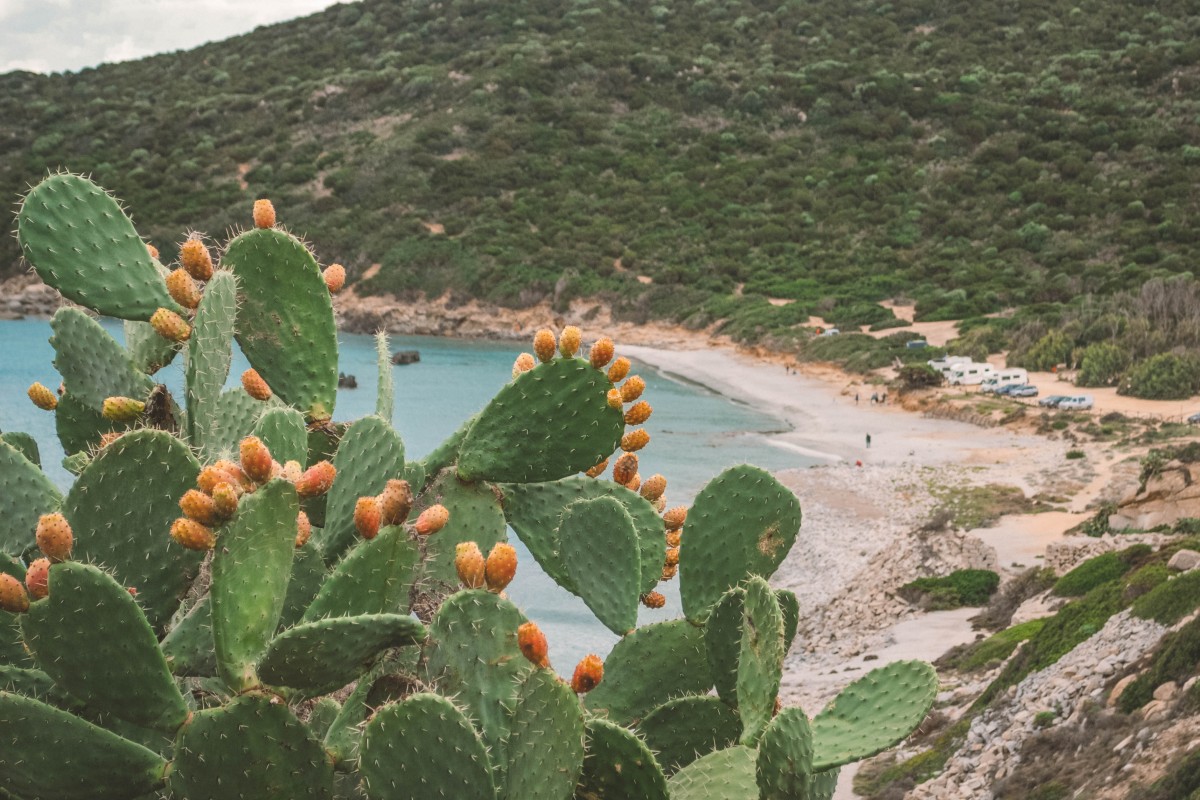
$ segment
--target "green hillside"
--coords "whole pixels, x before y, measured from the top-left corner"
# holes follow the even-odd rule
[[[742,337],[786,329],[815,311],[842,322],[885,323],[890,313],[869,302],[900,295],[918,300],[918,319],[957,318],[1037,303],[1066,303],[1089,291],[1107,295],[1192,268],[1200,253],[1195,221],[1200,170],[1200,6],[1186,2],[1012,2],[824,0],[772,3],[720,0],[658,5],[598,0],[407,3],[366,0],[194,50],[56,76],[0,75],[0,194],[12,198],[52,167],[88,172],[126,201],[140,229],[169,257],[189,226],[216,233],[246,220],[251,198],[270,195],[285,221],[356,275],[378,261],[384,268],[366,291],[455,290],[511,305],[579,295],[608,295],[629,316],[667,317],[696,323],[730,317]],[[18,269],[17,245],[7,236],[0,245],[0,272]],[[766,296],[798,299],[790,306],[770,306]]]

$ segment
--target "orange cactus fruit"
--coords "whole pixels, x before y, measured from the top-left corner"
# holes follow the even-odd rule
[[[679,551],[677,547],[669,547],[665,553],[665,564],[668,566],[676,566],[679,562]]]
[[[276,213],[273,205],[271,201],[267,199],[259,199],[255,201],[253,208],[253,220],[256,227],[262,229],[271,228],[275,226],[276,222]]]
[[[200,490],[211,495],[219,483],[229,483],[240,495],[246,487],[249,481],[242,469],[237,465],[230,461],[222,459],[203,468],[198,476],[197,483]]]
[[[37,523],[35,536],[37,545],[43,554],[53,562],[60,562],[68,559],[73,547],[73,532],[64,514],[57,512],[41,515]]]
[[[165,280],[168,292],[175,301],[186,308],[195,309],[199,306],[201,294],[195,280],[186,269],[181,267],[174,270],[167,276]]]
[[[35,406],[43,410],[50,411],[55,410],[58,404],[58,397],[53,391],[39,382],[35,382],[28,388],[28,396]]]
[[[353,515],[356,529],[363,538],[369,540],[375,538],[381,528],[382,514],[378,497],[371,496],[358,498]]]
[[[589,361],[594,368],[601,369],[608,365],[614,354],[614,346],[612,340],[607,337],[603,337],[592,345],[589,351]]]
[[[200,551],[211,550],[215,545],[216,539],[213,530],[190,518],[182,517],[176,519],[172,524],[170,532],[172,537],[177,543],[190,550]]]
[[[545,363],[553,360],[556,350],[556,341],[553,332],[548,329],[541,329],[536,334],[534,338],[533,345],[534,353],[541,362]]]
[[[534,622],[526,622],[518,627],[518,645],[523,655],[532,663],[540,667],[548,667],[548,643],[544,634]]]
[[[137,419],[145,409],[145,403],[128,397],[116,396],[105,398],[102,405],[102,416],[106,419],[117,422],[131,422]]]
[[[312,526],[308,516],[304,511],[300,511],[297,516],[297,532],[294,546],[298,549],[304,546],[310,538],[312,533]]]
[[[645,381],[639,376],[633,375],[621,387],[622,402],[629,403],[638,399],[644,391],[646,386]],[[646,418],[649,418],[649,407],[646,403]],[[639,423],[629,423],[632,424],[641,424]]]
[[[582,332],[577,326],[567,326],[563,330],[560,336],[558,345],[559,351],[563,356],[569,358],[575,356],[579,351],[582,340]]]
[[[624,485],[628,483],[637,473],[639,464],[637,456],[631,453],[623,453],[616,461],[613,468],[613,480],[618,483]]]
[[[485,562],[485,580],[490,591],[498,593],[505,589],[515,576],[517,565],[517,557],[516,550],[510,545],[504,542],[495,544]]]
[[[147,252],[150,257],[157,260],[160,256],[158,249],[153,245],[149,243],[146,243]]]
[[[638,491],[641,484],[641,478],[640,474],[636,474],[628,481],[624,485],[627,489],[634,492]]]
[[[27,590],[20,580],[6,573],[0,573],[0,610],[15,614],[23,613],[29,610],[30,602]]]
[[[669,581],[675,577],[678,571],[678,565],[668,565],[664,564],[661,575],[661,581]]]
[[[603,680],[604,666],[603,662],[596,654],[588,654],[577,665],[572,676],[571,685],[572,690],[578,694],[584,694],[595,688]]]
[[[238,504],[238,494],[234,485],[226,481],[221,481],[214,486],[211,493],[215,513],[218,520],[223,521],[232,517],[236,512]]]
[[[171,341],[182,342],[187,341],[191,334],[191,326],[178,314],[165,308],[158,308],[152,316],[150,322],[155,331],[161,336]]]
[[[625,378],[631,367],[631,363],[628,358],[622,357],[618,357],[609,368],[607,376],[611,383],[616,384]]]
[[[620,448],[628,453],[635,452],[645,447],[650,442],[650,435],[643,429],[641,428],[625,433],[621,441]]]
[[[486,561],[478,545],[474,542],[463,542],[456,545],[455,566],[460,582],[468,588],[475,589],[484,587],[486,583]]]
[[[300,497],[305,498],[318,496],[327,492],[331,487],[336,477],[336,468],[328,461],[321,461],[311,466],[304,472],[296,483],[297,492]]]
[[[614,388],[607,392],[607,403],[609,407],[620,412],[623,407],[620,391]]]
[[[241,376],[241,383],[243,388],[247,394],[256,400],[265,401],[269,400],[272,396],[272,391],[260,374],[255,369],[251,368],[244,371]]]
[[[641,496],[647,500],[652,502],[663,496],[667,486],[667,480],[662,474],[654,474],[643,482],[640,491]]]
[[[682,528],[686,520],[687,512],[687,508],[683,506],[679,506],[671,509],[663,514],[663,519],[666,530],[671,531]]]
[[[514,362],[512,370],[512,379],[523,373],[533,369],[537,363],[533,355],[526,353],[521,353]]]
[[[410,485],[406,480],[398,479],[391,479],[387,483],[383,492],[379,496],[383,525],[399,525],[404,523],[411,511],[414,499]]]
[[[193,236],[184,242],[180,249],[180,262],[182,266],[192,278],[202,281],[208,281],[212,276],[214,271],[212,258],[208,249],[199,238]]]
[[[295,460],[288,460],[282,467],[281,473],[280,477],[293,484],[297,483],[302,475],[302,469],[299,462]]]
[[[662,514],[666,506],[666,500],[665,496],[661,497],[652,502],[657,513]]]
[[[324,280],[330,294],[337,294],[344,287],[346,280],[346,271],[343,265],[335,263],[326,268],[322,274]]]
[[[682,530],[674,530],[666,533],[665,539],[666,541],[666,545],[671,548],[678,548],[681,543],[681,538]]]
[[[425,509],[418,517],[414,525],[415,532],[420,536],[428,536],[441,530],[449,522],[450,512],[445,506],[438,504]]]
[[[606,458],[595,466],[587,470],[585,474],[589,477],[597,478],[604,473],[607,467],[609,459]]]
[[[625,414],[625,425],[636,426],[641,425],[649,419],[652,413],[652,408],[648,402],[642,400],[633,405]]]
[[[641,601],[647,608],[656,609],[662,608],[665,604],[665,596],[657,591],[652,591],[641,596]]]
[[[31,598],[35,600],[47,597],[49,592],[48,582],[51,563],[48,558],[40,558],[35,560],[28,566],[25,577],[25,585]]]
[[[185,516],[205,526],[211,526],[219,524],[223,518],[219,511],[214,497],[193,488],[187,491],[179,500],[179,505]]]
[[[241,468],[250,479],[256,483],[264,483],[272,477],[273,468],[275,463],[266,445],[256,436],[251,435],[243,439],[239,446]]]

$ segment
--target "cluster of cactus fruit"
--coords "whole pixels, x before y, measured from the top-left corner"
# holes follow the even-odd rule
[[[507,800],[717,800],[830,798],[840,766],[892,747],[917,727],[932,703],[937,679],[928,664],[894,663],[855,682],[814,718],[777,702],[784,655],[796,633],[797,597],[766,584],[797,538],[801,513],[795,496],[759,468],[737,465],[708,483],[689,507],[666,508],[664,476],[640,477],[637,453],[649,442],[644,383],[603,337],[584,351],[580,330],[540,331],[492,402],[422,460],[409,460],[394,428],[389,353],[381,335],[377,414],[347,424],[332,421],[337,382],[337,346],[330,295],[345,283],[341,266],[321,270],[306,245],[278,227],[270,203],[255,203],[254,228],[234,236],[215,258],[199,236],[188,237],[174,272],[161,264],[115,200],[84,177],[58,173],[29,191],[17,216],[22,251],[41,277],[74,303],[125,320],[125,347],[83,310],[64,307],[52,320],[58,393],[36,383],[28,393],[36,406],[52,411],[74,483],[64,496],[41,470],[37,445],[26,433],[0,433],[0,796],[32,800],[315,798]],[[518,570],[511,529],[549,577],[581,599],[620,640],[605,660],[589,654],[565,683],[551,668],[547,636],[503,595]],[[655,586],[678,575],[684,618],[637,627],[638,607],[665,604]],[[178,401],[151,376],[178,356],[183,359],[184,397]],[[226,389],[235,339],[252,365],[237,388]]]

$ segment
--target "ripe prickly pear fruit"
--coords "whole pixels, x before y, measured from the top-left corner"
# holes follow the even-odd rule
[[[28,388],[28,396],[35,406],[43,410],[52,411],[56,409],[58,402],[58,397],[53,391],[39,382],[35,382]]]
[[[326,268],[322,274],[327,287],[331,294],[336,294],[344,287],[346,280],[346,271],[343,265],[335,263]]]
[[[250,480],[239,466],[230,461],[222,459],[202,469],[197,480],[197,484],[200,490],[211,495],[217,484],[224,482],[229,484],[240,494],[250,487]]]
[[[652,408],[648,402],[642,400],[633,405],[625,414],[625,424],[632,426],[640,425],[648,420],[652,412]],[[630,385],[627,382],[626,386]]]
[[[666,546],[672,548],[679,548],[681,541],[682,530],[674,530],[666,533]]]
[[[0,610],[16,614],[28,611],[30,604],[28,593],[24,585],[16,578],[6,573],[0,573]]]
[[[37,524],[35,537],[38,547],[44,555],[53,562],[61,562],[69,558],[73,545],[73,532],[65,516],[58,512],[41,515]]]
[[[512,376],[514,379],[519,375],[532,369],[536,366],[536,361],[532,355],[528,353],[521,353],[515,361],[512,370]]]
[[[616,384],[625,378],[631,367],[631,363],[628,358],[622,357],[618,357],[612,364],[608,370],[607,377],[611,383]]]
[[[560,336],[559,343],[559,351],[563,356],[568,358],[573,357],[578,353],[582,338],[582,334],[579,328],[575,326],[567,326],[563,330]]]
[[[662,474],[654,474],[643,482],[640,489],[641,496],[647,500],[653,502],[663,495],[667,486],[667,480]]]
[[[536,333],[533,344],[534,353],[541,362],[545,363],[553,360],[556,350],[556,343],[554,334],[548,329],[541,329]]]
[[[620,391],[614,388],[607,392],[607,403],[609,407],[615,409],[613,410],[621,411],[623,407]]]
[[[232,517],[236,512],[238,504],[238,494],[236,489],[231,483],[223,481],[213,487],[212,494],[213,506],[218,520],[224,521]]]
[[[665,596],[656,591],[652,591],[641,596],[641,601],[647,608],[656,609],[662,608],[665,604]]]
[[[523,655],[532,663],[539,667],[548,667],[548,644],[545,636],[534,622],[526,622],[518,627],[518,645]]]
[[[678,571],[678,565],[664,565],[661,575],[661,581],[669,581],[675,577]]]
[[[191,327],[182,317],[166,308],[159,308],[152,316],[150,322],[156,332],[162,337],[172,341],[181,342],[188,340],[191,333]]]
[[[213,530],[190,518],[182,517],[176,519],[172,524],[170,532],[172,537],[177,543],[190,550],[203,551],[212,549],[215,545],[216,540]]]
[[[311,523],[307,515],[304,511],[299,511],[297,518],[297,533],[294,546],[298,549],[304,546],[312,535],[312,528]]]
[[[572,690],[578,694],[584,694],[595,688],[602,681],[604,669],[603,661],[596,654],[588,654],[577,665],[572,676],[571,685]]]
[[[102,405],[102,414],[104,418],[116,422],[131,422],[137,419],[145,409],[145,403],[128,397],[115,396],[106,398]]]
[[[673,531],[682,528],[686,520],[687,512],[687,508],[683,506],[679,506],[669,510],[663,514],[663,519],[666,530]]]
[[[485,579],[489,590],[495,593],[501,592],[512,580],[515,575],[517,564],[517,555],[515,550],[511,545],[502,542],[494,545],[487,558],[485,565]]]
[[[211,256],[207,248],[199,238],[192,236],[180,247],[180,262],[182,266],[192,278],[202,281],[207,281],[213,276],[213,264]]]
[[[633,375],[621,387],[621,393],[623,402],[628,403],[638,399],[645,389],[645,381],[639,376]],[[649,405],[646,405],[647,410],[646,417],[648,418]],[[641,424],[639,423],[629,423],[632,424]]]
[[[668,566],[676,566],[679,562],[679,549],[676,547],[669,547],[665,552],[665,564]]]
[[[272,391],[265,381],[255,369],[251,368],[243,372],[241,379],[242,386],[248,395],[257,400],[265,402],[270,399],[272,395]]]
[[[597,369],[601,369],[607,365],[614,355],[614,346],[612,340],[607,337],[603,337],[592,345],[589,351],[589,360],[592,366]]]
[[[270,479],[274,462],[266,445],[257,437],[252,435],[243,439],[240,444],[239,449],[241,468],[250,479],[257,483],[263,483]]]
[[[36,600],[47,597],[49,592],[48,582],[51,563],[48,558],[38,558],[28,566],[25,578],[25,585],[31,598]]]
[[[271,201],[267,199],[260,199],[255,201],[253,208],[253,217],[254,223],[257,228],[272,228],[276,223],[276,213]]]
[[[378,497],[359,497],[356,503],[354,513],[354,523],[357,531],[363,538],[369,540],[375,538],[381,528],[382,514]]]
[[[618,483],[624,485],[628,483],[637,473],[639,464],[638,457],[631,453],[623,453],[616,461],[613,468],[613,480]]]
[[[160,254],[157,248],[153,245],[149,243],[146,243],[147,252],[151,258],[156,259],[160,258]]]
[[[585,472],[588,477],[596,478],[603,474],[607,467],[608,463],[608,459],[607,458]]]
[[[450,512],[445,506],[438,504],[425,509],[418,517],[414,525],[414,529],[419,536],[426,536],[438,532],[449,522]]]
[[[199,306],[201,295],[195,280],[186,269],[181,267],[174,270],[166,277],[165,281],[170,296],[178,303],[186,308],[195,309]]]
[[[302,469],[299,462],[294,460],[288,460],[282,467],[280,477],[294,485],[300,478],[302,474]]]
[[[460,582],[465,586],[472,589],[482,588],[486,584],[485,567],[485,559],[478,545],[474,542],[463,542],[456,545],[455,566]]]
[[[636,473],[629,481],[624,484],[628,490],[637,492],[641,484],[641,475]]]
[[[336,468],[328,461],[321,461],[309,467],[300,477],[296,484],[297,494],[303,498],[314,497],[326,493],[332,485],[336,476]]]
[[[666,500],[665,495],[656,499],[653,503],[655,509],[657,513],[662,514],[666,506]]]
[[[198,490],[193,489],[186,492],[179,500],[179,505],[185,516],[205,526],[211,526],[219,524],[222,520],[222,516],[218,510],[214,497]]]
[[[621,441],[621,449],[627,452],[634,452],[643,448],[649,443],[650,439],[648,432],[640,428],[624,434]]]
[[[412,508],[414,498],[411,488],[406,480],[398,479],[392,479],[387,482],[384,490],[379,496],[384,525],[399,525],[404,523]]]

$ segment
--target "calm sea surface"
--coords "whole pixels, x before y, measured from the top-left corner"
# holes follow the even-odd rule
[[[668,504],[687,504],[707,480],[729,466],[747,461],[771,470],[814,463],[768,444],[767,437],[785,424],[697,385],[684,383],[635,364],[635,370],[648,381],[645,396],[655,409],[647,426],[653,441],[642,454],[642,475],[661,473],[668,477]],[[392,349],[417,349],[422,354],[419,364],[392,368],[396,399],[394,425],[403,437],[409,459],[421,458],[458,427],[463,419],[481,409],[510,378],[511,364],[523,347],[516,344],[463,341],[429,337],[393,337]],[[44,468],[61,487],[69,486],[71,476],[59,464],[63,455],[55,435],[53,415],[36,409],[24,395],[33,380],[54,388],[60,380],[53,368],[49,323],[42,320],[0,321],[0,431],[27,431],[38,440]],[[605,655],[617,638],[596,622],[584,604],[545,576],[518,541],[519,574],[507,593],[548,635],[552,663],[561,672],[569,674],[577,660],[590,651]],[[358,390],[339,390],[335,419],[351,420],[374,412],[377,378],[373,337],[340,334],[340,370],[358,377]],[[668,606],[656,612],[643,608],[640,624],[681,616],[675,581],[667,585]],[[157,376],[177,394],[182,381],[177,364]],[[248,365],[240,353],[235,353],[230,386]],[[105,320],[105,327],[119,340],[123,340],[120,322]]]

